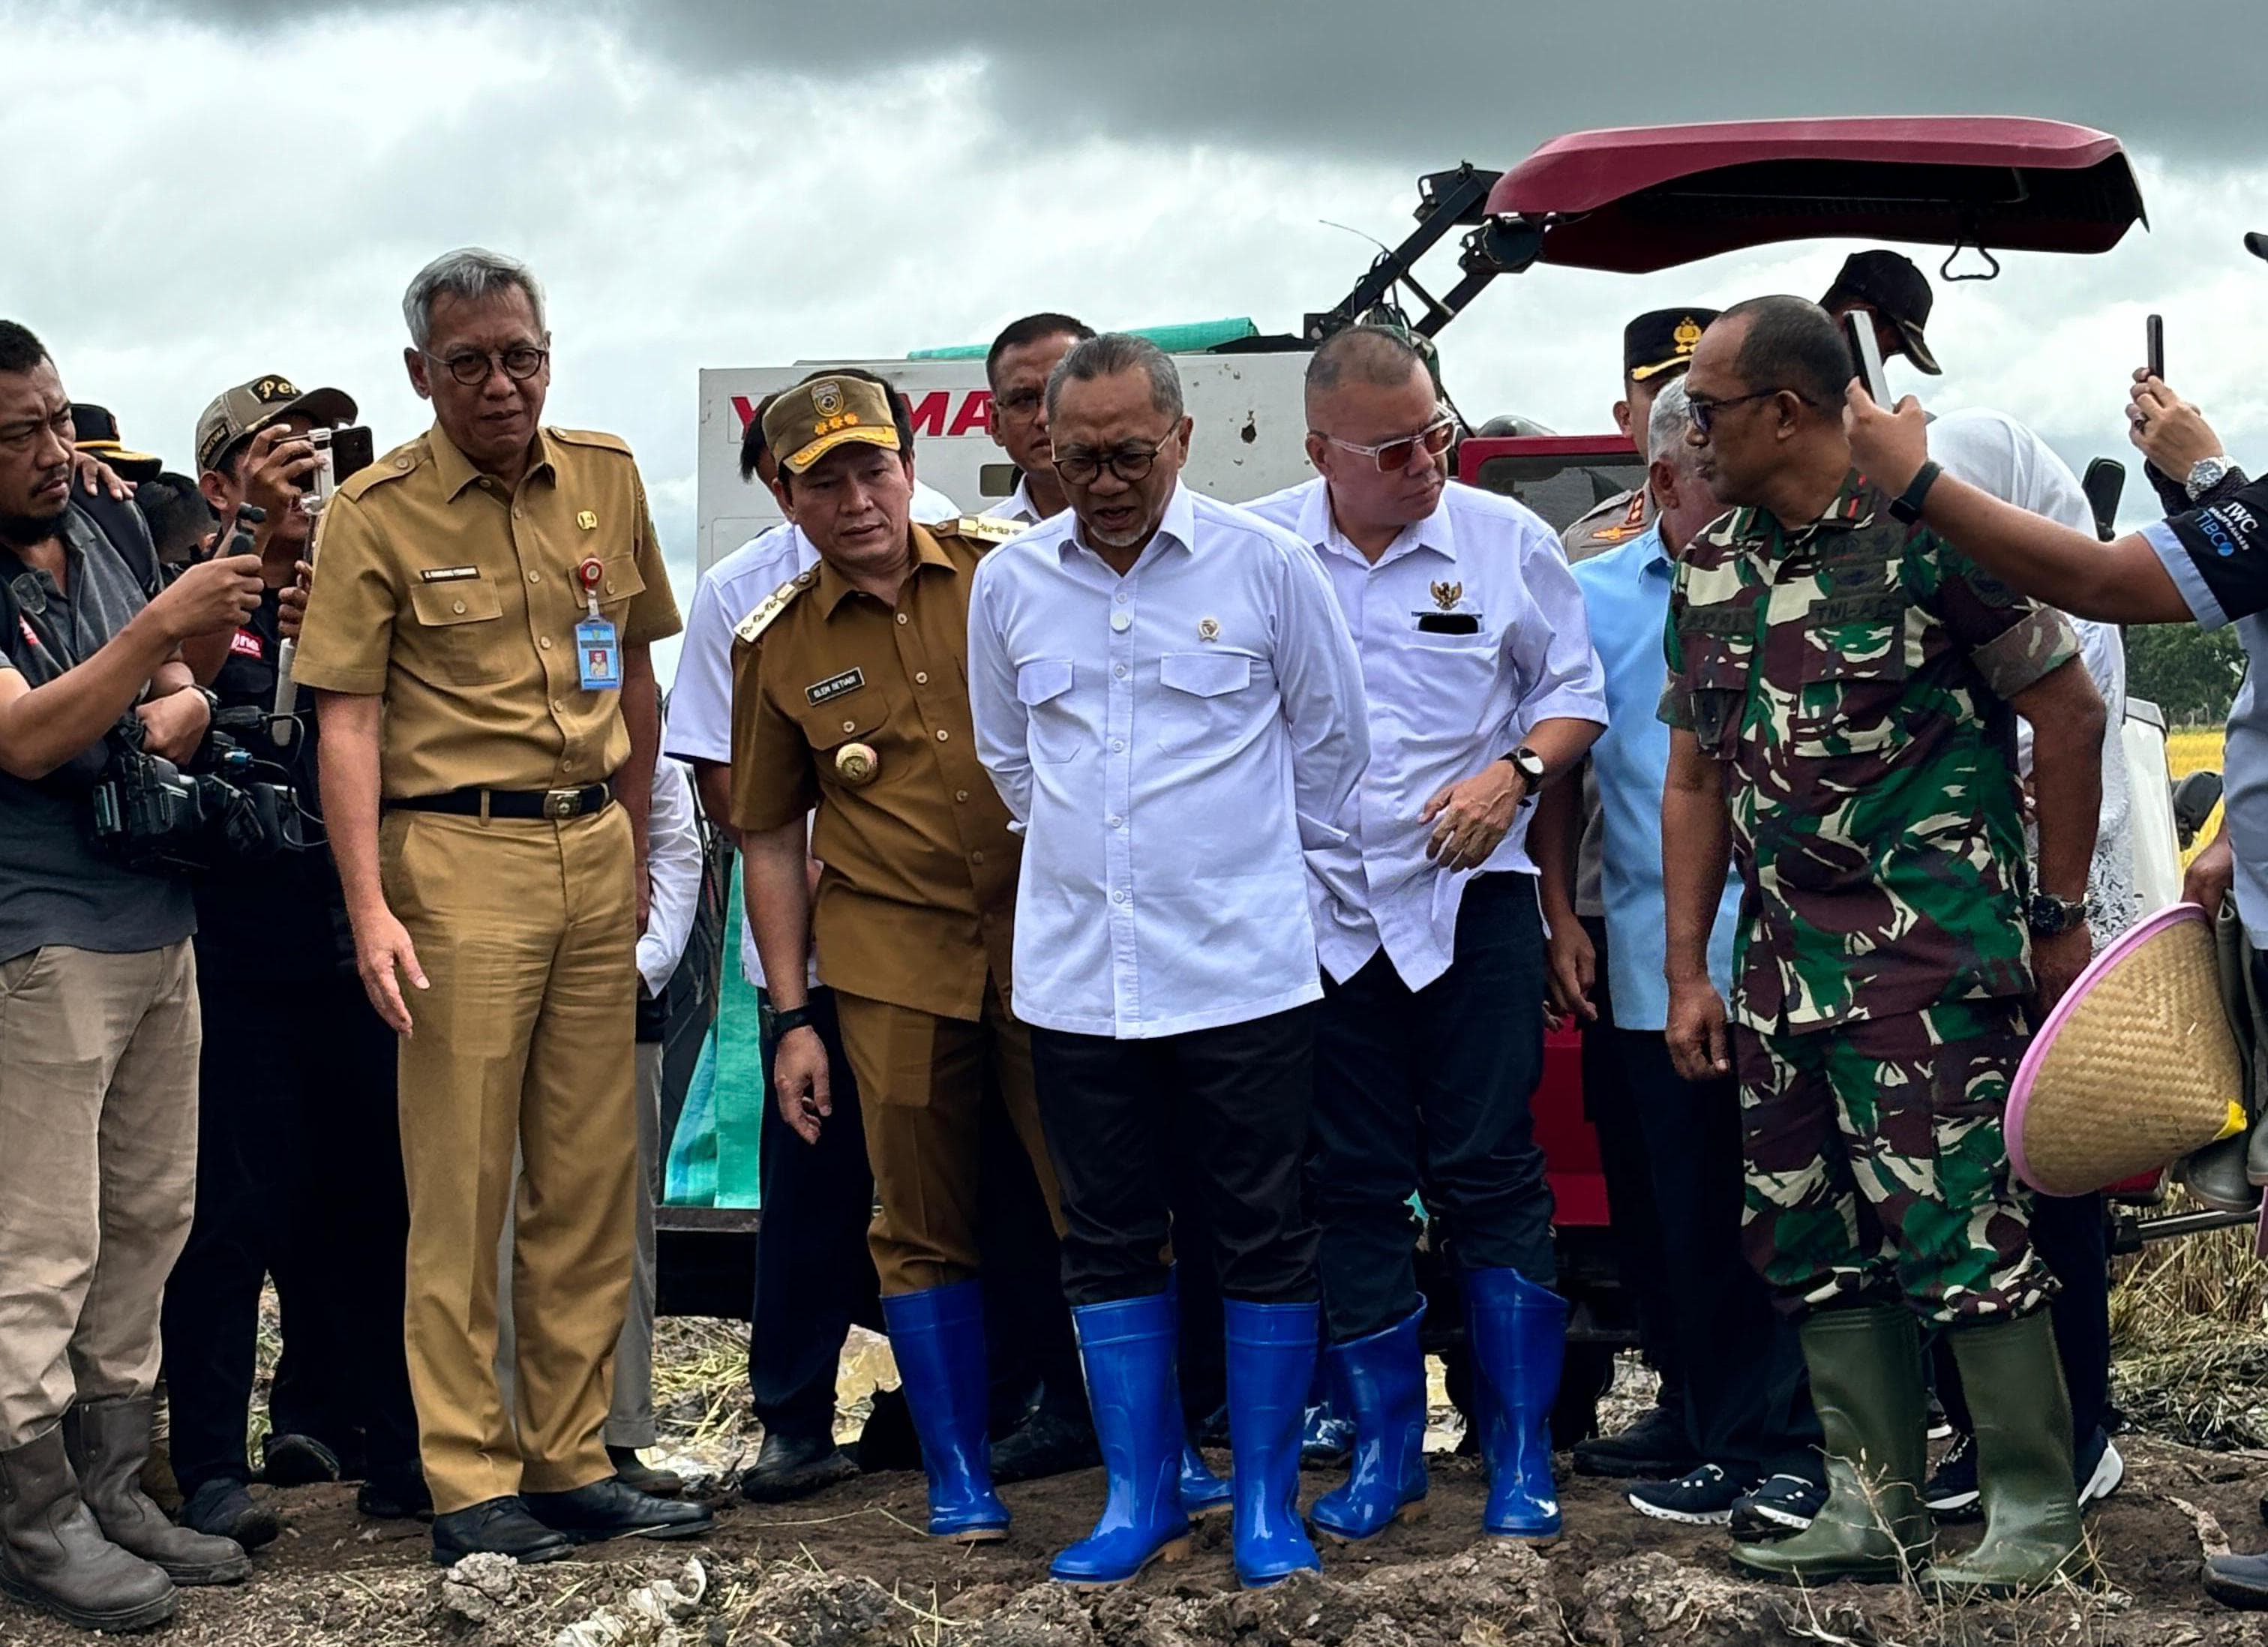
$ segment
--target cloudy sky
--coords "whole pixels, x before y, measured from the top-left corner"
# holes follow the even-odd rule
[[[113,407],[129,441],[185,463],[195,413],[217,388],[268,370],[350,388],[385,447],[423,426],[400,365],[401,286],[437,251],[474,241],[527,258],[549,286],[556,343],[550,420],[619,430],[638,451],[681,589],[691,584],[696,371],[981,340],[1019,312],[1064,307],[1106,327],[1248,314],[1273,332],[1338,300],[1371,255],[1351,229],[1391,242],[1407,231],[1418,175],[1462,160],[1506,168],[1553,135],[1589,127],[1793,114],[1993,113],[2057,116],[2115,132],[2134,158],[2153,225],[2099,258],[2012,257],[1997,283],[1942,287],[1930,334],[1948,376],[1928,387],[1932,405],[1992,404],[2031,422],[2074,463],[2125,448],[2118,413],[2148,310],[2167,315],[2169,373],[2256,469],[2268,463],[2268,397],[2249,323],[2268,293],[2268,268],[2242,254],[2240,231],[2268,227],[2268,106],[2257,96],[2257,4],[2237,0],[1719,1],[1717,4],[1219,0],[876,0],[320,5],[282,0],[152,0],[112,4],[0,2],[0,143],[10,157],[0,310],[42,335],[76,396]],[[1822,288],[1848,245],[1818,243],[1737,254],[1645,278],[1545,269],[1498,282],[1442,338],[1448,386],[1470,415],[1514,409],[1569,432],[1600,428],[1616,393],[1619,324],[1640,308]]]

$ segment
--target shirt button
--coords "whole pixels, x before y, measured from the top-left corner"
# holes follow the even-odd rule
[[[927,683],[928,677],[925,672],[918,672],[915,673],[914,680],[917,685],[924,685]]]
[[[1123,740],[1113,739],[1110,747],[1114,753],[1123,753],[1125,746]]]
[[[465,602],[460,600],[453,603],[453,610],[458,614],[463,614],[467,609]]]
[[[493,482],[490,478],[484,476],[480,478],[479,484],[483,490],[493,490]]]
[[[555,700],[550,705],[552,711],[556,714],[563,712],[563,703]]]
[[[1123,665],[1120,665],[1114,667],[1114,674],[1116,678],[1123,679],[1126,678],[1129,673],[1127,667]]]
[[[540,647],[544,650],[549,650],[552,644],[550,637],[544,636],[540,638],[539,643]]]
[[[522,506],[515,505],[512,511],[513,518],[517,519],[524,518],[524,510]]]
[[[1128,901],[1129,893],[1123,889],[1115,892],[1112,895],[1114,901],[1122,905]]]
[[[401,470],[408,470],[410,467],[410,460],[405,457],[395,460],[395,467]]]
[[[843,730],[847,733],[856,732],[856,721],[845,721],[843,724]]]
[[[1116,593],[1115,597],[1116,604],[1125,605],[1130,598],[1123,591]]]
[[[955,801],[961,803],[966,803],[969,798],[969,792],[966,789],[955,790]]]
[[[535,585],[540,583],[540,572],[534,570],[527,572],[527,580],[529,584]]]
[[[902,612],[895,614],[895,621],[902,626],[906,625],[909,621],[907,614]]]
[[[1130,628],[1130,615],[1123,612],[1113,614],[1111,620],[1111,628],[1116,632],[1123,633]]]
[[[985,860],[985,853],[981,849],[976,849],[971,854],[970,860],[973,864],[982,865]]]
[[[1123,820],[1122,817],[1114,815],[1109,818],[1108,822],[1110,827],[1114,828],[1120,828],[1123,827]]]
[[[947,741],[949,734],[946,729],[939,728],[936,733],[937,741],[943,742]]]

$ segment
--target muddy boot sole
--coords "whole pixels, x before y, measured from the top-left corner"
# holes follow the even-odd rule
[[[173,1618],[178,1607],[178,1594],[169,1593],[137,1607],[92,1613],[72,1607],[37,1586],[4,1571],[0,1571],[0,1591],[28,1606],[52,1615],[82,1630],[122,1634],[136,1633],[157,1628]]]

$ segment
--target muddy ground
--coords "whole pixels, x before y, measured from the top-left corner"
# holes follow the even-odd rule
[[[715,1535],[699,1543],[601,1546],[576,1561],[451,1584],[431,1564],[423,1527],[362,1521],[347,1487],[310,1488],[279,1496],[291,1526],[242,1589],[187,1592],[167,1647],[536,1646],[587,1647],[845,1647],[871,1643],[902,1647],[1244,1643],[1248,1647],[1529,1647],[1679,1642],[1737,1647],[1764,1643],[2083,1643],[2132,1647],[2268,1642],[2268,1617],[2226,1613],[2201,1596],[2197,1579],[2201,1548],[2268,1548],[2256,1503],[2268,1485],[2268,1455],[2200,1452],[2130,1434],[2119,1441],[2130,1464],[2126,1485],[2091,1518],[2108,1585],[2103,1591],[1945,1612],[1898,1588],[1836,1587],[1807,1594],[1734,1581],[1724,1560],[1725,1534],[1640,1518],[1607,1482],[1568,1481],[1565,1538],[1541,1553],[1476,1538],[1484,1489],[1473,1462],[1437,1456],[1430,1515],[1359,1550],[1326,1549],[1325,1572],[1256,1596],[1236,1592],[1222,1522],[1202,1526],[1192,1557],[1116,1592],[1069,1592],[1047,1582],[1049,1555],[1086,1531],[1101,1496],[1099,1472],[1003,1489],[1017,1523],[1009,1542],[972,1548],[941,1546],[923,1537],[924,1488],[914,1474],[866,1476],[793,1506],[761,1509],[724,1498]],[[53,1644],[85,1638],[0,1603],[0,1641]],[[666,1577],[677,1593],[633,1599],[633,1592]],[[1303,1482],[1309,1500],[1336,1480],[1318,1470]]]

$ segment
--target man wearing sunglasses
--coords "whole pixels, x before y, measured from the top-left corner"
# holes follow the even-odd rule
[[[319,695],[323,810],[370,1003],[397,1034],[401,1130],[410,1213],[406,1340],[438,1562],[481,1551],[545,1561],[598,1538],[697,1533],[708,1511],[640,1493],[617,1479],[603,1436],[633,1267],[633,1196],[640,1193],[635,1118],[636,941],[645,923],[647,817],[660,720],[648,647],[680,627],[637,466],[618,437],[541,425],[550,357],[540,285],[521,263],[469,248],[436,259],[404,295],[409,381],[434,406],[434,427],[343,484],[325,509],[295,674]],[[515,1221],[516,1411],[499,1397],[497,1249],[507,1216]]]
[[[1378,1534],[1426,1491],[1422,1451],[1426,1401],[1409,1198],[1422,1188],[1434,1237],[1460,1276],[1470,1324],[1491,1487],[1484,1525],[1499,1536],[1550,1537],[1559,1526],[1548,1432],[1565,1328],[1551,1241],[1552,1202],[1528,1107],[1542,1067],[1543,946],[1535,865],[1524,848],[1528,807],[1544,786],[1577,764],[1607,721],[1602,678],[1578,590],[1553,532],[1523,505],[1447,478],[1454,419],[1441,408],[1424,359],[1403,333],[1365,325],[1339,333],[1315,350],[1306,376],[1307,451],[1319,477],[1253,505],[1306,543],[1328,577],[1361,658],[1373,752],[1351,831],[1364,871],[1356,906],[1335,922],[1318,906],[1326,1005],[1317,1025],[1313,1170],[1329,1351],[1353,1398],[1358,1434],[1353,1476],[1315,1506],[1314,1523],[1342,1541]]]
[[[1918,521],[1918,493],[1891,496],[1855,467],[1841,416],[1852,364],[1842,330],[1814,303],[1776,296],[1737,305],[1708,329],[1686,379],[1697,474],[1733,511],[1694,538],[1676,570],[1665,633],[1671,680],[1660,710],[1673,730],[1662,811],[1669,1049],[1686,1080],[1740,1079],[1748,1252],[1798,1329],[1824,1435],[1830,1496],[1808,1528],[1776,1545],[1735,1545],[1737,1565],[1786,1582],[1897,1581],[1930,1557],[1918,1322],[1945,1329],[1977,1419],[1986,1534],[1974,1553],[1928,1563],[1920,1582],[1961,1595],[2029,1590],[2073,1570],[2083,1552],[2069,1401],[2045,1308],[2057,1283],[2034,1247],[2001,1134],[2001,1109],[2026,1044],[2028,1005],[2051,1005],[2088,960],[2088,928],[2028,934],[2026,902],[2083,895],[2096,825],[2104,710],[2065,618],[2010,591]],[[1728,862],[1736,857],[1745,890],[1735,942],[1731,1018],[1708,974],[1707,945]],[[2017,716],[2031,724],[2039,841],[2036,884],[2028,867],[2014,747]]]

